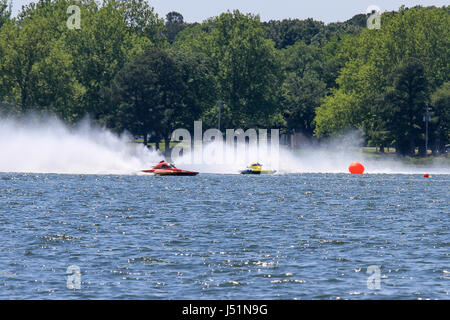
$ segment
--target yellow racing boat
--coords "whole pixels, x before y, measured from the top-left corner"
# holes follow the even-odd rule
[[[276,173],[276,170],[266,169],[262,169],[262,165],[259,163],[253,163],[245,169],[241,171],[241,174],[272,174]]]

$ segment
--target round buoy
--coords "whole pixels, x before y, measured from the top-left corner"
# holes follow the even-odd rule
[[[349,170],[351,174],[363,174],[365,168],[364,167],[360,162],[352,162],[349,166]]]
[[[427,174],[424,174],[425,179],[426,178],[429,178],[430,177],[429,174],[425,173]]]

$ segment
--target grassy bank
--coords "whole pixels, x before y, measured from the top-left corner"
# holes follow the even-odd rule
[[[450,158],[448,154],[439,156],[434,156],[429,152],[426,157],[416,155],[412,157],[410,156],[404,156],[404,157],[397,155],[394,148],[390,148],[388,152],[386,149],[384,153],[379,152],[376,148],[370,147],[364,147],[360,149],[366,158],[374,159],[387,160],[394,160],[404,162],[405,164],[421,166],[430,165],[430,164],[437,165],[441,165],[450,166]]]

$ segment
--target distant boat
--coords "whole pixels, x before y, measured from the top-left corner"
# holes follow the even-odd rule
[[[272,174],[276,173],[276,170],[266,169],[262,169],[262,165],[259,163],[253,163],[245,169],[241,171],[241,174]]]

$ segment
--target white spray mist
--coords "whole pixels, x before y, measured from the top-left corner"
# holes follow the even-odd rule
[[[132,143],[132,138],[125,134],[118,136],[107,130],[93,125],[87,120],[83,121],[75,127],[71,128],[64,124],[59,119],[30,116],[25,119],[0,119],[0,172],[60,173],[65,174],[130,174],[137,173],[152,166],[163,157],[156,152],[151,152],[143,146]]]

